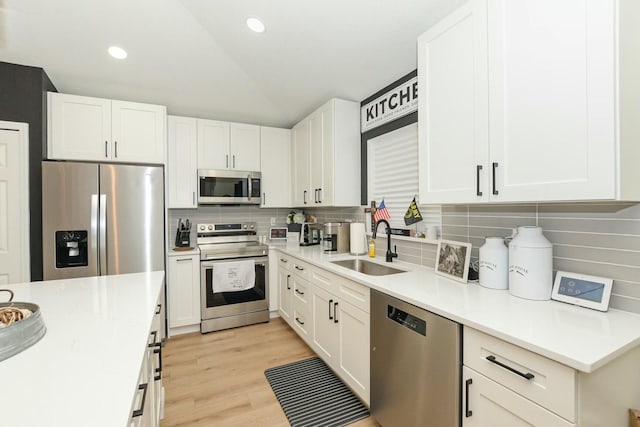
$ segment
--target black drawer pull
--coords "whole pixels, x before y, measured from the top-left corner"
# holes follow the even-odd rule
[[[300,325],[304,325],[304,322],[299,319],[301,318],[296,317],[295,319]]]
[[[297,293],[300,295],[304,295],[304,292],[300,291],[297,287],[295,290],[296,294]]]
[[[472,379],[467,379],[465,382],[465,417],[467,418],[472,416],[473,412],[469,409],[470,405],[469,398],[469,390],[470,386],[473,382]]]
[[[476,184],[477,186],[476,191],[477,189],[476,194],[477,196],[481,196],[484,194],[483,193],[480,189],[480,172],[483,168],[483,166],[481,165],[477,165],[476,168]]]
[[[158,381],[161,380],[162,376],[162,353],[161,349],[162,349],[161,343],[156,343],[156,347],[153,351],[153,353],[158,355],[158,367],[154,369],[156,374],[154,377],[154,381]]]
[[[141,402],[140,408],[136,410],[134,410],[132,414],[132,418],[138,417],[143,415],[144,408],[147,394],[148,384],[149,383],[144,383],[146,384],[141,384],[138,386],[138,390],[143,390],[143,396]]]
[[[155,312],[155,314],[160,314],[162,306],[161,304],[157,304],[157,308]]]
[[[288,290],[292,289],[291,288],[289,282],[289,280],[291,276],[292,275],[288,274],[286,280],[287,291]]]
[[[498,166],[498,163],[494,162],[492,164],[492,179],[493,195],[498,195],[499,193],[497,189],[496,188],[496,170]]]
[[[295,268],[300,271],[304,271],[304,268],[301,267],[297,265],[295,265]]]
[[[334,305],[333,309],[334,323],[338,323],[338,320],[337,313],[336,309],[338,305],[338,302],[335,302]]]
[[[531,373],[523,373],[511,367],[496,360],[495,356],[491,355],[486,357],[486,361],[487,360],[499,366],[528,380],[534,379],[535,375]]]
[[[331,307],[333,303],[333,299],[329,300],[329,319],[332,320],[333,320],[333,317],[331,311]]]
[[[287,263],[288,261],[288,260],[281,258],[280,257],[280,261],[284,263]]]

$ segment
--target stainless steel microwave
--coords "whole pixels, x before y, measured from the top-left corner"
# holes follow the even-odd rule
[[[198,204],[255,204],[257,205],[261,203],[261,173],[257,172],[228,170],[208,170],[198,169],[199,183],[199,189]]]

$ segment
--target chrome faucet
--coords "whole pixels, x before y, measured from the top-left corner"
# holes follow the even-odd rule
[[[387,241],[386,262],[392,262],[393,258],[397,258],[398,257],[396,244],[394,247],[394,252],[391,251],[391,228],[387,220],[382,219],[375,223],[373,231],[372,238],[375,239],[377,234],[377,230],[380,223],[386,224],[387,234]]]

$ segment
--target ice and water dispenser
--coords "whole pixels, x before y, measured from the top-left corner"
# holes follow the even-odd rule
[[[86,230],[76,230],[72,231],[55,231],[56,253],[56,268],[79,267],[88,265],[88,241],[87,236],[88,234]]]

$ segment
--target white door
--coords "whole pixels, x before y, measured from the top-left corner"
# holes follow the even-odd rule
[[[570,427],[575,425],[484,376],[465,366],[463,370],[463,377],[462,384],[463,392],[462,413],[463,427]]]
[[[309,190],[310,176],[309,167],[310,163],[309,156],[309,119],[304,119],[295,126],[292,130],[292,190],[292,202],[293,206],[300,207],[313,203],[313,199],[309,200]]]
[[[552,0],[488,0],[488,30],[490,138],[490,168],[496,163],[496,195],[491,199],[503,201],[610,199],[615,197],[615,50],[614,27],[616,20],[615,2],[608,0],[568,0],[559,2]]]
[[[366,403],[369,403],[369,386],[370,380],[369,376],[370,364],[370,315],[343,300],[340,300],[337,311],[337,322],[339,338],[339,371],[351,387],[364,399]]]
[[[29,192],[28,183],[28,125],[23,123],[16,123],[0,121],[0,284],[18,283],[30,281],[29,264],[29,203],[28,196]]]
[[[168,197],[167,208],[197,208],[197,189],[198,185],[197,162],[197,124],[196,119],[185,117],[168,116],[168,145],[167,168]]]
[[[320,198],[323,185],[324,169],[323,147],[325,140],[328,136],[324,134],[324,111],[321,109],[313,113],[309,118],[309,138],[310,180],[310,193],[307,200],[310,203],[316,205],[320,203]]]
[[[488,107],[486,27],[486,0],[472,0],[454,13],[450,15],[418,38],[419,119],[418,123],[419,143],[419,189],[421,203],[448,203],[482,201],[487,198],[488,116]]]
[[[106,99],[71,95],[48,92],[48,159],[110,161],[112,153],[111,126],[111,101]]]
[[[262,207],[290,207],[290,164],[291,130],[285,129],[266,127],[261,127],[260,145],[261,161],[260,161],[262,176],[261,175],[262,197]]]
[[[229,169],[231,164],[230,161],[229,145],[230,137],[230,127],[228,122],[198,119],[197,128],[198,152],[197,160],[198,164],[198,169]]]
[[[143,163],[165,164],[166,140],[165,136],[166,114],[166,108],[162,106],[113,100],[112,104],[112,137],[113,141],[112,152],[112,159],[116,161]]]
[[[313,322],[313,348],[329,366],[336,366],[339,342],[338,331],[336,323],[337,308],[335,305],[337,302],[337,298],[318,286],[313,286],[312,302]]]
[[[230,166],[233,169],[243,171],[260,171],[260,127],[255,125],[236,123],[230,123],[230,155],[231,153]]]
[[[198,257],[194,256],[170,256],[168,264],[168,273],[169,279],[168,283],[169,307],[169,327],[173,328],[191,325],[199,324],[201,320],[200,299],[200,279],[199,270],[200,266]]]

